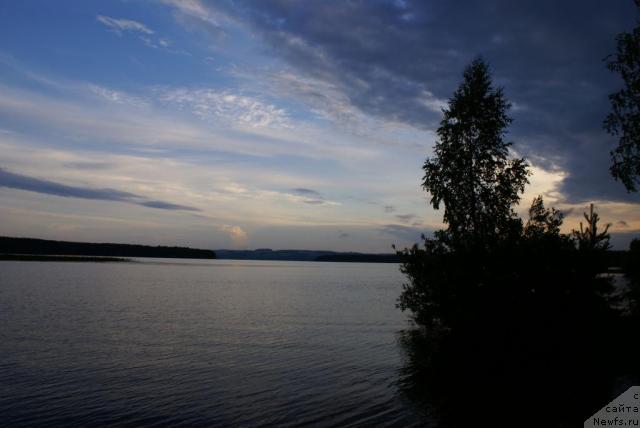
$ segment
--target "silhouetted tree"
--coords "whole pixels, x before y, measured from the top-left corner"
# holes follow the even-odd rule
[[[503,312],[500,306],[511,305],[516,301],[527,306],[535,294],[536,298],[555,304],[577,296],[592,296],[600,302],[601,298],[597,293],[609,292],[609,280],[597,275],[606,270],[604,251],[609,238],[607,231],[597,232],[594,243],[590,248],[598,251],[585,252],[582,256],[576,251],[576,239],[560,232],[564,217],[562,213],[554,208],[546,208],[542,197],[538,196],[533,200],[525,226],[520,228],[510,239],[490,249],[476,249],[471,251],[466,247],[451,248],[438,236],[434,239],[424,238],[424,246],[416,245],[398,252],[402,262],[400,269],[408,279],[398,300],[398,308],[411,311],[415,323],[423,326],[447,329],[474,326],[480,317],[486,321],[488,312],[497,315]],[[592,211],[588,217],[593,224],[598,224],[598,215]],[[594,226],[589,226],[585,236],[590,236]]]
[[[582,213],[586,221],[586,226],[582,227],[584,223],[580,222],[580,230],[573,230],[572,233],[576,240],[577,241],[578,249],[585,251],[601,251],[610,249],[610,235],[608,234],[608,230],[611,224],[606,224],[604,230],[599,232],[597,223],[598,223],[600,219],[598,214],[594,212],[594,205],[590,203],[590,214]]]
[[[609,95],[612,110],[606,118],[603,125],[610,134],[619,138],[618,145],[611,153],[612,163],[610,170],[615,179],[621,181],[629,192],[637,191],[636,185],[640,182],[640,24],[630,32],[622,32],[616,37],[617,45],[616,53],[605,58],[608,70],[620,75],[624,82],[623,89]],[[635,0],[636,6],[640,7],[640,0]]]
[[[399,253],[403,262],[401,268],[409,280],[398,300],[399,308],[410,310],[416,323],[424,328],[405,333],[400,341],[407,352],[408,362],[402,374],[402,386],[409,396],[419,401],[424,396],[437,410],[439,419],[447,426],[472,426],[479,417],[490,415],[493,403],[500,402],[505,416],[530,415],[526,421],[519,421],[519,426],[542,426],[551,414],[560,426],[571,426],[572,422],[586,418],[612,398],[609,394],[613,379],[637,371],[638,348],[631,344],[622,364],[619,356],[609,351],[618,343],[627,343],[637,332],[637,327],[622,318],[610,299],[612,289],[609,278],[600,274],[604,271],[604,251],[579,251],[572,236],[561,232],[563,216],[559,210],[545,207],[542,197],[536,197],[529,210],[529,217],[514,240],[487,250],[469,252],[466,248],[453,249],[437,239],[424,239],[424,246],[416,245]],[[470,384],[483,393],[469,401],[460,385]]]
[[[485,246],[497,239],[508,237],[521,226],[512,208],[519,200],[519,194],[523,192],[529,174],[524,159],[510,159],[508,150],[511,143],[504,141],[507,126],[513,121],[506,113],[511,104],[505,99],[502,88],[493,88],[487,63],[477,58],[465,69],[463,81],[449,101],[448,107],[443,110],[444,116],[437,131],[438,139],[435,145],[433,157],[426,160],[424,167],[423,188],[431,193],[431,203],[436,210],[444,203],[444,221],[448,227],[441,235],[451,246]]]
[[[554,208],[548,209],[545,208],[542,196],[538,196],[533,201],[529,211],[529,218],[524,229],[524,237],[528,239],[541,239],[548,237],[555,239],[560,237],[560,230],[564,217],[562,213]]]
[[[627,295],[629,306],[629,313],[636,321],[640,321],[640,238],[634,238],[629,245],[629,250],[624,261],[624,265],[623,265],[625,276],[628,282],[628,290]]]
[[[639,350],[633,345],[623,359],[610,351],[618,344],[637,335],[637,325],[622,316],[622,311],[614,303],[610,279],[605,274],[609,235],[607,228],[598,231],[599,218],[592,208],[580,233],[562,234],[563,213],[553,208],[546,208],[541,196],[534,199],[525,226],[515,213],[514,208],[527,181],[528,172],[525,160],[509,158],[509,144],[502,139],[511,120],[506,113],[509,106],[501,90],[493,88],[486,63],[476,60],[466,68],[463,81],[444,112],[433,157],[425,161],[423,187],[432,194],[431,204],[437,209],[443,204],[446,229],[435,233],[433,238],[422,237],[424,242],[398,252],[402,271],[408,279],[398,299],[398,308],[410,311],[419,328],[402,338],[401,342],[407,350],[409,361],[401,383],[409,395],[424,394],[436,408],[440,418],[455,426],[472,426],[480,415],[494,417],[495,402],[501,403],[500,409],[516,417],[527,414],[527,420],[518,419],[518,426],[542,426],[553,414],[560,426],[571,426],[576,420],[583,420],[612,398],[609,394],[612,380],[638,371]],[[479,393],[469,397],[465,384],[472,384]]]
[[[423,187],[432,194],[431,203],[436,210],[444,203],[444,219],[447,229],[436,232],[436,239],[425,239],[423,248],[416,245],[399,253],[403,262],[401,269],[411,281],[404,288],[397,305],[403,310],[410,310],[419,324],[431,326],[450,327],[455,323],[463,323],[475,313],[479,299],[488,299],[502,283],[489,281],[495,269],[501,269],[497,263],[498,259],[490,251],[509,246],[518,241],[522,231],[522,223],[513,209],[528,180],[529,173],[524,159],[511,159],[508,153],[511,143],[503,141],[506,129],[512,120],[507,114],[510,104],[505,98],[501,88],[493,88],[487,63],[477,58],[465,69],[463,80],[443,112],[444,116],[437,131],[438,138],[432,158],[427,159],[424,165]]]

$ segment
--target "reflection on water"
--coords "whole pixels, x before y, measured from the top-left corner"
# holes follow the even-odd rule
[[[603,406],[633,385],[640,385],[640,349],[637,338],[638,320],[631,318],[606,320],[587,314],[582,318],[575,314],[560,315],[528,314],[507,317],[511,325],[495,324],[494,320],[480,319],[472,329],[452,334],[429,334],[423,329],[405,329],[398,334],[398,341],[404,353],[404,363],[400,371],[399,389],[442,427],[463,427],[472,426],[565,427],[578,426]],[[589,319],[598,320],[591,325]]]
[[[499,313],[477,324],[474,330],[454,336],[427,335],[408,325],[406,316],[394,307],[404,279],[395,265],[286,262],[183,261],[156,260],[127,264],[0,262],[0,426],[100,425],[259,426],[532,426],[540,415],[548,426],[574,426],[631,383],[639,384],[637,375],[637,339],[635,325],[608,325],[602,318],[589,324],[590,315],[555,318],[532,309],[529,313]],[[495,322],[506,319],[516,322],[511,330]]]
[[[403,279],[396,265],[281,262],[183,261],[168,264],[166,260],[125,264],[0,262],[0,424],[5,426],[96,425],[259,426],[429,426],[432,420],[398,389],[398,375],[404,361],[395,337],[407,325],[406,316],[394,307]]]

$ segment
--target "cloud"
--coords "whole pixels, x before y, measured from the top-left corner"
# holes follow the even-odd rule
[[[416,216],[413,214],[406,214],[404,215],[395,215],[395,217],[399,220],[404,223],[408,223],[412,221]]]
[[[78,161],[70,161],[68,162],[64,162],[63,165],[64,166],[71,169],[82,170],[105,170],[113,167],[114,164],[107,162]]]
[[[139,22],[127,19],[118,19],[102,15],[97,15],[97,20],[106,26],[112,31],[119,35],[120,35],[124,32],[128,32],[129,31],[143,34],[150,35],[154,34],[154,31],[150,29],[145,25]]]
[[[231,18],[221,11],[206,7],[203,3],[198,0],[163,0],[164,3],[175,8],[178,20],[190,28],[203,30],[207,34],[219,41],[226,37],[228,28],[232,22]]]
[[[0,186],[17,189],[58,196],[100,200],[125,201],[138,196],[134,194],[107,188],[103,189],[95,189],[78,187],[65,185],[51,181],[45,180],[12,173],[0,168]]]
[[[353,105],[347,95],[332,83],[308,76],[304,76],[292,70],[265,74],[262,90],[270,93],[275,96],[291,98],[303,103],[319,118],[329,120],[357,134],[363,134],[366,130],[374,125],[369,117],[362,113],[359,108]],[[235,70],[234,74],[239,77],[248,78],[254,73],[253,71],[245,72]]]
[[[141,41],[147,46],[156,49],[160,49],[161,48],[170,53],[190,55],[187,51],[169,49],[172,42],[165,37],[159,37],[156,33],[143,23],[137,21],[126,19],[118,19],[102,15],[98,15],[96,19],[111,31],[121,37],[126,32],[136,34]]]
[[[75,99],[47,96],[29,91],[12,88],[0,85],[0,113],[35,122],[34,130],[48,129],[68,136],[74,140],[80,139],[90,142],[103,142],[152,147],[165,150],[178,147],[182,149],[195,147],[212,151],[236,153],[251,156],[266,156],[288,153],[298,150],[301,145],[305,148],[304,155],[309,157],[326,156],[338,151],[326,145],[306,140],[307,136],[303,135],[295,138],[268,135],[269,128],[262,128],[254,126],[245,126],[231,117],[227,117],[214,125],[223,125],[216,128],[211,124],[185,117],[174,110],[170,114],[159,108],[143,108],[135,103],[122,103],[124,108],[112,109],[95,102],[95,93],[84,86],[85,92],[80,94],[85,96],[89,94],[92,99],[87,100],[83,98]],[[125,98],[138,98],[128,94]],[[111,102],[109,98],[99,97]]]
[[[218,91],[206,88],[191,89],[183,88],[161,89],[159,96],[160,100],[183,109],[187,109],[197,116],[205,120],[222,119],[235,122],[257,128],[286,128],[290,127],[288,114],[286,110],[252,97],[232,93],[231,91]]]
[[[349,237],[350,235],[349,233],[343,232],[339,232],[338,237],[338,238],[343,239],[345,239]]]
[[[567,1],[543,0],[523,4],[505,0],[491,0],[461,5],[446,0],[393,2],[389,1],[352,2],[291,2],[278,0],[219,2],[202,2],[191,0],[190,17],[206,21],[212,16],[225,16],[226,25],[235,25],[258,39],[294,72],[286,71],[277,76],[285,90],[297,93],[307,103],[335,120],[342,115],[350,120],[369,117],[388,122],[404,123],[423,130],[435,130],[441,117],[440,109],[461,81],[463,67],[480,54],[491,63],[495,84],[504,86],[507,97],[517,106],[511,112],[515,120],[510,132],[517,151],[544,167],[562,170],[566,177],[557,189],[568,202],[602,199],[639,202],[639,196],[627,194],[608,174],[609,152],[616,143],[602,131],[601,123],[609,108],[607,96],[622,84],[604,66],[601,59],[615,50],[615,34],[635,25],[636,10],[632,2]]]
[[[149,200],[149,201],[140,202],[137,204],[148,207],[153,208],[168,210],[173,210],[196,211],[200,211],[199,209],[192,207],[160,201]]]
[[[315,190],[307,188],[294,188],[289,190],[292,195],[294,200],[297,200],[310,205],[338,205],[338,203],[331,201],[325,199],[323,195],[319,192]]]
[[[415,214],[396,214],[395,218],[396,217],[399,220],[404,223],[410,223],[414,218],[415,220],[416,216]]]
[[[89,84],[88,88],[90,92],[107,101],[119,104],[126,104],[138,107],[146,106],[149,104],[140,97],[132,96],[124,92],[111,89],[100,86],[99,85]]]
[[[312,196],[318,198],[322,198],[321,194],[317,191],[312,189],[304,188],[293,188],[295,189],[291,189],[291,192],[302,195],[308,196]]]
[[[411,242],[419,242],[422,233],[423,235],[426,231],[423,229],[403,225],[393,224],[388,224],[379,227],[379,231],[383,233],[391,235],[399,239],[405,240]]]
[[[133,193],[107,188],[90,188],[67,185],[51,181],[27,176],[13,173],[0,168],[0,187],[10,188],[63,197],[108,201],[125,202],[157,209],[170,210],[201,211],[197,208],[174,204],[162,201],[150,200],[142,196]]]
[[[392,205],[385,205],[384,208],[385,213],[391,213],[395,211],[396,210],[394,206]]]
[[[219,228],[221,231],[226,232],[232,241],[235,246],[246,246],[248,239],[248,234],[239,226],[225,225],[221,225]]]
[[[198,148],[212,153],[223,152],[255,157],[290,155],[312,159],[331,159],[341,163],[355,163],[378,155],[378,150],[370,147],[352,145],[341,136],[309,124],[289,127],[290,121],[278,124],[278,120],[241,122],[231,114],[212,116],[207,120],[200,120],[188,104],[181,105],[161,99],[166,93],[182,88],[156,87],[125,91],[82,82],[64,80],[40,75],[36,78],[30,70],[21,67],[14,69],[27,79],[35,81],[57,91],[64,91],[64,96],[52,96],[49,91],[36,91],[18,86],[0,85],[0,114],[19,118],[18,123],[30,120],[32,133],[64,135],[70,140],[79,141],[86,145],[103,146],[107,143],[143,149],[171,150],[178,155],[178,150]],[[227,91],[226,95],[238,95],[243,91]],[[275,105],[254,97],[246,97],[271,105]],[[121,104],[116,110],[109,103]]]

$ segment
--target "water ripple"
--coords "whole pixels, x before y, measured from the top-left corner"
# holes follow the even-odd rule
[[[394,306],[402,279],[394,265],[349,265],[264,262],[235,264],[227,261],[200,266],[192,263],[81,264],[0,262],[2,299],[0,310],[0,424],[7,426],[278,426],[287,427],[310,426],[423,426],[431,423],[397,391],[397,374],[402,361],[394,334],[407,323]]]

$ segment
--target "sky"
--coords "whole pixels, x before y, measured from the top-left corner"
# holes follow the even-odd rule
[[[564,232],[577,228],[582,215],[593,202],[605,223],[610,223],[614,246],[624,249],[632,237],[640,235],[640,194],[628,192],[609,175],[609,153],[617,142],[601,128],[609,108],[608,95],[622,86],[619,78],[606,69],[603,59],[615,50],[615,34],[633,28],[640,16],[631,0],[448,1],[444,0],[333,1],[77,0],[50,2],[23,0],[0,2],[0,235],[79,241],[180,245],[204,248],[259,248],[391,252],[393,243],[402,248],[443,227],[442,212],[433,209],[421,184],[423,163],[431,154],[443,108],[461,80],[464,67],[478,56],[489,62],[495,85],[504,88],[514,121],[507,134],[515,156],[525,156],[534,174],[517,210],[523,217],[536,194],[566,214]]]

